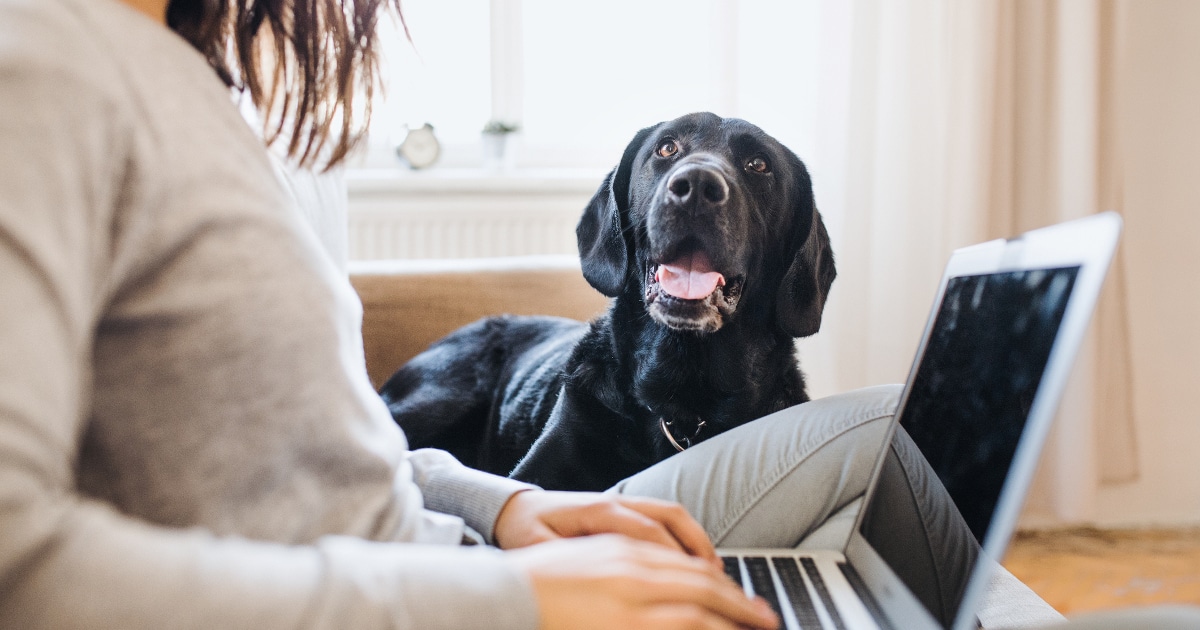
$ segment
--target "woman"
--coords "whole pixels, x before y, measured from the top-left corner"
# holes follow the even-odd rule
[[[306,164],[340,162],[357,137],[353,100],[375,80],[374,27],[380,2],[281,2],[58,0],[34,3],[5,0],[0,6],[0,345],[0,578],[0,626],[83,627],[252,626],[464,628],[669,627],[775,627],[775,616],[724,578],[704,530],[678,505],[659,500],[546,492],[465,469],[442,452],[410,452],[362,370],[357,298],[286,204],[261,142],[244,123],[230,99],[229,85],[244,86],[295,159]],[[514,552],[461,544],[482,539]]]
[[[336,165],[360,135],[355,99],[368,98],[375,78],[374,28],[384,0],[0,0],[0,349],[0,627],[37,627],[594,628],[773,628],[779,621],[761,600],[750,599],[722,575],[711,540],[739,546],[839,545],[855,500],[861,494],[896,400],[897,388],[876,388],[804,405],[725,434],[627,480],[604,495],[549,492],[465,468],[443,452],[410,451],[364,374],[357,297],[287,202],[259,136],[248,128],[229,97],[231,85],[249,94],[267,122],[266,135],[302,165]]]

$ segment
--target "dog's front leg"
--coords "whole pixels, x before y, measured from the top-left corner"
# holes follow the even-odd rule
[[[509,476],[551,490],[602,491],[624,478],[643,469],[651,463],[635,445],[643,442],[644,438],[636,434],[633,423],[610,410],[593,397],[568,386],[564,386],[545,426],[537,439]]]

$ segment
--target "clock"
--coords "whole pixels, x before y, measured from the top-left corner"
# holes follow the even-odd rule
[[[432,125],[426,123],[420,127],[409,128],[404,139],[396,149],[397,155],[407,162],[412,169],[422,169],[430,166],[436,162],[440,154],[440,145],[435,135]]]

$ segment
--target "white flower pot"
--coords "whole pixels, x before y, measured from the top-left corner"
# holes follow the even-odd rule
[[[515,165],[515,143],[511,133],[482,133],[483,163],[485,169],[491,171],[508,171],[513,169]]]

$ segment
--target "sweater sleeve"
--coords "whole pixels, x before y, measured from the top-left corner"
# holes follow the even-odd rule
[[[0,175],[0,421],[0,627],[57,628],[244,628],[534,628],[538,617],[530,582],[494,549],[375,542],[331,535],[301,546],[216,536],[204,530],[162,527],[121,514],[107,504],[79,494],[74,477],[82,437],[88,430],[92,350],[97,322],[111,291],[105,267],[116,202],[131,194],[128,156],[136,143],[131,118],[87,75],[53,63],[43,48],[20,50],[21,35],[53,26],[6,12],[0,21]]]
[[[461,517],[469,527],[482,534],[488,543],[494,544],[494,525],[501,510],[512,495],[523,490],[541,489],[536,486],[465,467],[447,452],[433,449],[421,449],[411,453],[409,459],[413,466],[415,483],[422,489],[425,508]]]

